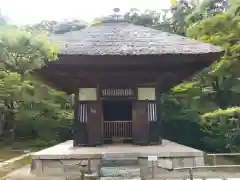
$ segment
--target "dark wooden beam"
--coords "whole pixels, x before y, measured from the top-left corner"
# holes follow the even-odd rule
[[[99,84],[114,85],[118,84],[120,86],[130,86],[138,84],[143,84],[147,83],[156,82],[157,79],[161,79],[160,83],[162,92],[166,92],[167,91],[174,86],[180,83],[185,79],[191,76],[199,69],[203,67],[202,63],[187,63],[177,66],[169,67],[164,69],[158,66],[157,67],[146,65],[146,67],[142,66],[136,66],[134,69],[134,66],[127,67],[125,66],[115,67],[117,66],[110,66],[103,68],[104,66],[99,67],[95,66],[92,67],[88,66],[80,67],[82,66],[59,65],[51,66],[47,67],[41,71],[42,76],[48,84],[56,88],[64,91],[68,93],[74,93],[74,85],[81,87],[95,87]]]

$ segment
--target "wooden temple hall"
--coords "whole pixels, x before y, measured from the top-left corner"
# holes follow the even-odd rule
[[[91,146],[102,145],[109,142],[126,142],[140,145],[161,144],[162,140],[161,133],[165,130],[162,125],[161,110],[161,94],[167,91],[184,80],[192,76],[198,71],[208,66],[216,60],[222,55],[222,49],[213,45],[193,40],[177,35],[164,32],[146,27],[134,25],[123,20],[118,20],[110,19],[107,21],[93,25],[82,30],[51,36],[52,40],[60,45],[58,60],[50,62],[38,71],[45,82],[54,87],[70,94],[75,94],[74,146]]]

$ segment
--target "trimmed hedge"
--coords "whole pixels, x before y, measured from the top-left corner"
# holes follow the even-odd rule
[[[240,107],[233,107],[224,110],[220,109],[213,112],[210,112],[203,115],[201,117],[200,123],[202,131],[206,133],[207,135],[206,137],[202,137],[205,143],[212,151],[221,152],[239,152],[240,150]]]
[[[240,107],[234,107],[223,110],[221,109],[201,115],[196,115],[193,122],[193,117],[189,116],[181,117],[180,114],[175,114],[175,117],[170,117],[163,122],[163,134],[164,138],[189,146],[206,151],[211,152],[240,152]]]

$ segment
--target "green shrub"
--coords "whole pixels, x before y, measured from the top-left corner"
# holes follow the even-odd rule
[[[218,152],[238,152],[240,149],[240,107],[234,107],[223,110],[220,109],[213,112],[210,112],[205,114],[201,116],[201,120],[200,122],[202,131],[206,133],[207,135],[204,139],[205,144],[212,150]]]

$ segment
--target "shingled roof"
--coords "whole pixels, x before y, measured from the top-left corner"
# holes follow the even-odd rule
[[[173,55],[182,54],[209,54],[222,52],[221,48],[208,43],[204,43],[181,36],[161,31],[146,27],[134,25],[130,23],[126,22],[108,22],[89,27],[85,29],[78,31],[69,32],[64,34],[53,35],[51,38],[54,42],[59,43],[59,53],[67,55],[154,55],[175,54]]]

